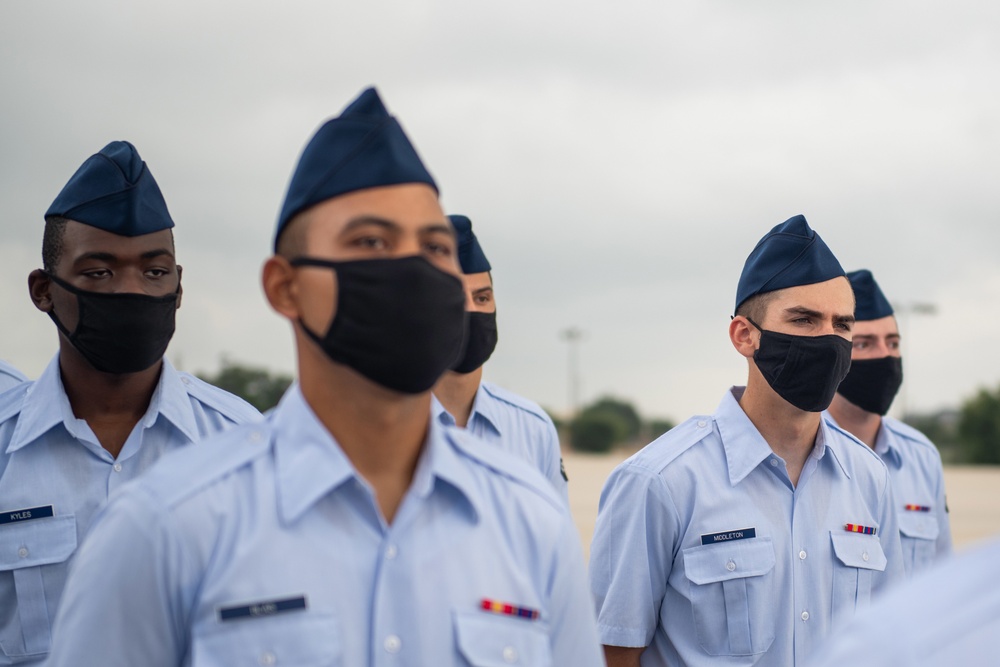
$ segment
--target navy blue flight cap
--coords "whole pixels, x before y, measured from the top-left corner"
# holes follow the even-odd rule
[[[868,321],[880,319],[894,314],[892,307],[869,270],[863,269],[848,273],[847,276],[853,289],[856,303],[855,312],[855,318],[859,321]]]
[[[746,260],[737,288],[736,311],[749,298],[756,295],[791,287],[820,283],[837,277],[845,276],[845,272],[830,249],[815,231],[810,228],[804,216],[797,215],[776,226],[760,240]]]
[[[472,230],[472,223],[468,217],[461,215],[449,215],[448,217],[456,232],[459,260],[463,274],[473,274],[491,271],[491,266],[480,245],[477,238]]]
[[[317,130],[302,153],[288,187],[277,223],[274,244],[276,251],[278,239],[288,222],[299,213],[323,201],[361,189],[408,183],[425,183],[438,192],[436,184],[397,120],[389,114],[375,89],[367,88],[337,117],[329,120]]]
[[[163,196],[153,176],[133,145],[126,141],[114,141],[86,160],[70,179],[45,213],[45,218],[62,217],[110,232],[117,235],[130,237],[143,235],[175,227]]]

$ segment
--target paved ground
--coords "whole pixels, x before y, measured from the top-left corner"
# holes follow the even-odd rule
[[[961,550],[984,538],[1000,534],[1000,467],[959,467],[945,467],[946,485],[951,516],[953,538],[957,549]],[[589,547],[596,518],[600,492],[605,480],[615,466],[627,456],[624,452],[597,456],[565,452],[564,457],[565,467],[570,480],[570,504],[585,552],[589,556]]]

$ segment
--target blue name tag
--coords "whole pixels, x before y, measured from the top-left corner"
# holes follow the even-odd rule
[[[702,545],[712,544],[737,540],[756,538],[756,533],[755,528],[746,528],[742,529],[711,534],[705,534],[701,536]]]
[[[54,516],[53,505],[44,506],[7,511],[0,513],[0,524],[6,524],[32,520],[36,519],[47,518]]]
[[[219,618],[222,622],[240,619],[274,615],[287,612],[306,609],[307,605],[305,596],[300,597],[258,602],[247,605],[219,609]]]

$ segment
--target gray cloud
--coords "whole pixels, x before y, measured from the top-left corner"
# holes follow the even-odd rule
[[[635,400],[646,414],[679,417],[712,410],[726,387],[746,374],[725,333],[741,263],[761,235],[791,214],[804,213],[849,268],[871,267],[891,298],[901,303],[933,301],[940,314],[906,322],[908,400],[915,409],[955,404],[979,385],[998,382],[1000,361],[992,350],[1000,285],[998,208],[993,186],[1000,146],[997,81],[999,8],[987,2],[849,2],[817,6],[782,2],[544,3],[378,2],[340,8],[332,3],[178,2],[149,6],[109,1],[57,2],[0,4],[0,197],[5,232],[0,240],[0,299],[11,324],[0,335],[0,354],[36,375],[54,351],[55,329],[26,299],[25,275],[37,266],[42,213],[76,166],[110,139],[126,138],[136,143],[160,183],[175,219],[186,292],[171,356],[190,369],[214,369],[221,355],[289,370],[294,360],[286,325],[262,302],[257,276],[291,167],[311,131],[369,83],[377,83],[441,183],[445,206],[470,215],[494,265],[500,311],[501,345],[487,375],[555,409],[566,406],[566,350],[557,333],[572,324],[588,331],[581,348],[585,399],[607,391]]]

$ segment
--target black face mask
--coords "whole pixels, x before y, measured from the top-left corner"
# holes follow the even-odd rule
[[[175,319],[179,291],[160,297],[134,293],[105,293],[82,290],[51,274],[47,274],[52,281],[66,291],[76,296],[78,312],[76,329],[72,333],[65,327],[53,309],[48,314],[58,328],[89,363],[98,371],[114,374],[126,374],[146,370],[162,358],[175,330]]]
[[[777,394],[794,406],[803,411],[820,412],[829,407],[838,387],[850,369],[852,343],[838,335],[799,336],[763,330],[760,326],[747,318],[761,332],[760,347],[754,354],[755,362],[766,381]]]
[[[336,271],[337,283],[336,313],[325,335],[321,336],[311,330],[300,320],[303,331],[334,361],[346,365],[379,385],[403,393],[416,394],[429,390],[443,373],[454,365],[462,349],[466,326],[465,295],[461,279],[436,268],[422,256],[411,256],[403,258],[337,261],[300,257],[292,260],[291,265],[326,268]]]
[[[902,361],[900,357],[889,356],[875,359],[856,360],[852,362],[849,373],[836,391],[853,404],[868,412],[885,415],[892,403],[903,381]]]
[[[490,357],[495,349],[498,339],[496,312],[489,313],[477,312],[468,312],[468,328],[464,353],[458,364],[451,369],[458,373],[467,374],[481,367]]]

